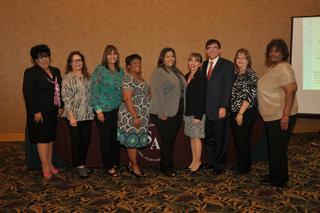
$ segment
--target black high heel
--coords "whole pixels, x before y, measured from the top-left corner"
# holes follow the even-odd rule
[[[200,171],[201,171],[203,167],[202,163],[197,169],[193,171],[191,170],[189,171],[191,171],[190,175],[194,175]]]
[[[145,176],[142,170],[141,169],[141,173],[139,174],[135,173],[133,169],[131,167],[131,175],[138,178],[141,177],[145,177]]]
[[[130,164],[126,167],[128,172],[131,173],[132,171],[131,165]]]

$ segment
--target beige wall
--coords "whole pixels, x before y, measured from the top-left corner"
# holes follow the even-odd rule
[[[39,0],[0,0],[0,46],[1,50],[0,59],[0,81],[1,87],[0,100],[0,134],[24,133],[25,113],[22,92],[22,79],[24,69],[30,66],[29,48],[37,43],[47,43],[52,49],[52,65],[59,67],[63,73],[67,55],[71,51],[77,49],[85,54],[90,72],[100,62],[103,49],[109,43],[115,44],[119,48],[122,63],[126,55],[136,52],[142,55],[144,77],[148,79],[156,63],[161,48],[168,46],[174,47],[177,53],[178,66],[186,73],[186,62],[188,54],[193,51],[204,53],[204,44],[208,38],[218,38],[222,43],[223,56],[232,60],[235,51],[241,47],[248,48],[253,56],[253,65],[259,76],[264,72],[263,57],[266,43],[273,38],[284,38],[290,45],[291,23],[291,16],[316,15],[320,13],[320,7],[319,0],[207,0],[53,0],[49,1]]]

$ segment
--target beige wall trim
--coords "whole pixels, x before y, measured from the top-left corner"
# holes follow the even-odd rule
[[[21,133],[14,133],[10,134],[0,134],[0,142],[24,142],[25,135]]]

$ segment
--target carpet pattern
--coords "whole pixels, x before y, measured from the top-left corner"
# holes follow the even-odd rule
[[[126,171],[125,167],[121,168],[121,176],[114,180],[101,169],[94,169],[89,178],[85,179],[80,178],[72,168],[65,168],[57,175],[48,181],[43,180],[39,171],[26,171],[24,144],[20,142],[0,143],[0,212],[320,212],[320,136],[316,133],[297,134],[292,137],[289,146],[289,174],[290,180],[288,186],[284,188],[279,188],[260,185],[261,175],[267,174],[267,162],[254,162],[252,173],[245,175],[235,175],[230,170],[219,176],[212,175],[209,170],[205,169],[193,176],[181,168],[178,172],[178,177],[170,178],[162,175],[157,168],[143,168],[148,177],[142,178],[134,178]]]

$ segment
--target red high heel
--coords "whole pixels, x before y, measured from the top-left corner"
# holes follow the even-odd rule
[[[48,180],[52,178],[52,176],[51,172],[42,171],[43,177],[45,180]]]
[[[59,169],[57,168],[52,167],[54,168],[50,170],[50,173],[53,175],[55,175],[59,173]]]

